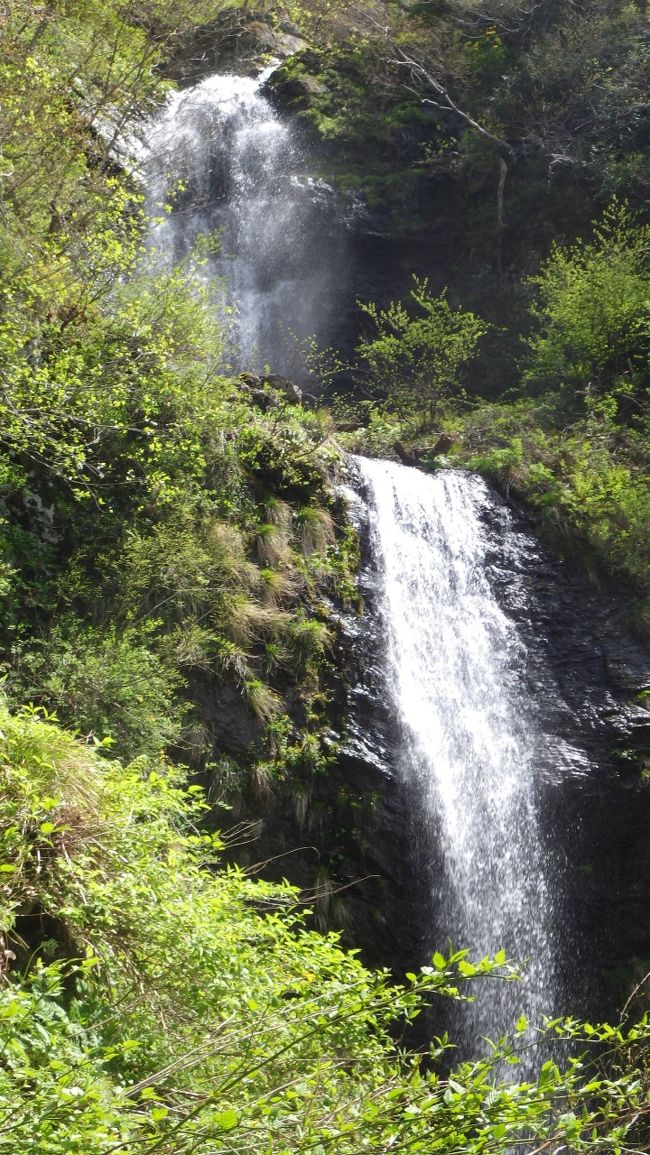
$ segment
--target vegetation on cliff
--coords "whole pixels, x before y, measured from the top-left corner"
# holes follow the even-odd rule
[[[268,769],[280,744],[299,762],[302,747],[309,765],[325,757],[317,737],[324,713],[321,670],[331,641],[323,595],[351,593],[348,571],[355,543],[341,526],[331,483],[338,456],[327,415],[304,410],[264,381],[229,380],[221,374],[221,341],[210,293],[194,277],[196,261],[167,274],[151,271],[143,257],[142,192],[114,165],[114,140],[161,90],[153,68],[169,44],[165,29],[173,17],[169,5],[150,5],[145,13],[159,31],[156,44],[120,5],[54,6],[47,12],[16,4],[2,31],[3,214],[0,225],[5,268],[0,326],[2,482],[2,667],[10,700],[38,702],[93,739],[112,735],[114,753],[128,758],[173,747],[200,769],[220,746],[228,779],[233,748],[243,772],[262,760]],[[219,693],[229,694],[231,742],[219,730]],[[174,12],[174,35],[184,28],[183,13]],[[201,711],[197,703],[213,694],[214,708]],[[191,3],[186,10],[196,20],[206,11]],[[218,796],[219,766],[212,767]]]
[[[395,441],[446,445],[445,459],[481,470],[528,503],[554,544],[582,561],[593,576],[625,577],[636,600],[635,621],[646,630],[650,603],[647,542],[650,523],[648,399],[649,264],[647,222],[649,109],[645,95],[650,47],[645,4],[616,2],[580,5],[448,0],[439,4],[347,5],[323,18],[318,45],[288,61],[276,80],[279,98],[336,147],[331,150],[333,178],[356,185],[402,247],[417,277],[427,277],[427,308],[407,283],[393,302],[360,303],[361,338],[341,401],[349,424],[350,384],[360,400],[356,413],[367,428],[349,442],[376,452],[388,452]],[[446,358],[453,336],[452,318],[474,336],[471,358]],[[448,368],[444,385],[434,360],[441,352]],[[433,310],[445,323],[425,332]]]
[[[648,228],[624,206],[614,201],[595,227],[591,237],[570,247],[555,246],[530,284],[532,325],[521,360],[521,384],[492,402],[476,396],[471,387],[471,366],[447,388],[444,405],[438,405],[432,424],[427,391],[417,387],[415,377],[402,376],[401,390],[386,391],[378,381],[381,402],[371,402],[368,428],[354,435],[355,443],[385,453],[399,437],[417,444],[437,433],[444,438],[444,461],[470,466],[492,477],[501,488],[525,501],[554,545],[574,558],[597,580],[610,575],[626,578],[635,604],[635,622],[646,631],[649,623],[650,586],[647,545],[650,522],[648,392]],[[405,419],[402,396],[410,384],[411,412]],[[435,466],[436,445],[428,461]]]
[[[0,739],[0,1151],[69,1154],[231,1152],[496,1152],[520,1143],[613,1153],[647,1146],[647,1019],[617,1027],[556,1022],[548,1036],[586,1054],[563,1070],[547,1058],[535,1083],[502,1077],[530,1044],[525,1022],[481,1060],[458,1066],[450,1079],[434,1072],[444,1041],[424,1064],[403,1049],[408,1025],[432,995],[457,996],[463,980],[507,981],[509,965],[438,957],[402,987],[368,971],[332,937],[308,931],[297,894],[223,867],[197,774],[221,807],[291,777],[307,781],[331,760],[327,685],[333,625],[327,599],[351,600],[356,546],[331,488],[340,456],[329,414],[301,407],[264,379],[225,378],[210,292],[193,276],[200,254],[172,273],[153,272],[144,261],[142,191],[116,161],[131,124],[159,99],[176,49],[227,15],[224,38],[261,11],[276,23],[290,14],[316,46],[286,64],[283,81],[301,91],[306,119],[339,150],[341,181],[354,184],[406,234],[421,230],[432,182],[457,182],[465,221],[457,259],[519,281],[506,355],[523,348],[519,392],[504,400],[494,380],[478,402],[468,368],[476,348],[498,349],[499,316],[480,320],[476,293],[417,281],[408,301],[368,303],[357,358],[374,390],[362,443],[385,449],[397,436],[428,437],[431,425],[456,437],[456,456],[516,487],[548,520],[580,532],[613,571],[631,575],[642,598],[647,590],[647,228],[632,210],[647,189],[645,78],[648,55],[640,4],[364,4],[240,5],[212,0],[54,0],[44,6],[16,0],[0,15],[0,254],[0,638],[4,694]],[[573,240],[586,205],[594,215],[620,197],[581,245]],[[363,181],[354,163],[362,139],[367,169]],[[436,224],[459,238],[450,214]],[[545,186],[554,209],[538,213]]]

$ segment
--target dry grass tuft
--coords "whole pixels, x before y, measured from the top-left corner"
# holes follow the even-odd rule
[[[296,511],[296,521],[299,529],[302,552],[307,557],[315,553],[324,554],[335,541],[335,529],[331,515],[325,510],[310,506],[306,506]]]

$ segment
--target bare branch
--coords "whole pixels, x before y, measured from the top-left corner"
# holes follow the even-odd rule
[[[410,57],[398,46],[393,44],[392,49],[397,53],[397,59],[388,62],[398,67],[402,66],[409,69],[414,80],[419,80],[434,91],[439,99],[435,101],[429,97],[421,97],[421,103],[452,112],[456,115],[470,128],[475,131],[495,145],[501,154],[505,153],[513,160],[515,155],[512,147],[507,141],[488,130],[473,117],[458,106],[451,96],[448,90],[440,83],[422,63]]]

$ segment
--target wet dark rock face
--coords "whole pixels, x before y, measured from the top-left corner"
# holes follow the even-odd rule
[[[341,615],[337,663],[340,673],[336,703],[341,717],[341,745],[335,773],[341,782],[351,785],[365,804],[358,809],[355,835],[356,855],[340,866],[349,879],[371,877],[350,890],[353,934],[371,964],[391,967],[398,975],[421,954],[421,882],[416,861],[412,854],[410,801],[395,771],[398,754],[398,733],[396,723],[388,710],[383,656],[384,642],[376,601],[379,562],[371,547],[367,507],[360,477],[351,463],[349,470],[350,515],[359,533],[361,551],[358,581],[360,613]]]
[[[168,63],[164,73],[183,87],[193,85],[215,73],[233,72],[242,75],[256,75],[270,60],[279,60],[304,48],[305,44],[292,21],[282,20],[278,23],[269,22],[262,15],[234,10],[224,12],[213,21],[192,29],[175,41],[173,58]]]
[[[320,736],[337,754],[328,769],[293,768],[282,782],[257,781],[253,770],[247,789],[231,798],[231,810],[215,809],[213,821],[224,832],[242,827],[226,857],[275,881],[287,879],[300,890],[320,929],[339,929],[347,946],[361,949],[365,962],[374,966],[390,966],[399,974],[420,952],[418,878],[410,859],[408,802],[395,775],[396,737],[394,722],[386,711],[382,666],[382,641],[372,603],[376,566],[365,527],[367,512],[361,500],[356,501],[352,512],[360,533],[362,556],[359,579],[360,608],[354,609],[329,601],[329,625],[335,637],[328,673],[323,672],[329,697],[329,731],[323,729]],[[227,757],[244,764],[263,752],[263,726],[233,687],[209,679],[192,684],[192,695],[218,758]],[[293,687],[281,686],[288,716],[300,728],[304,711]],[[210,795],[210,775],[205,780]]]
[[[313,908],[317,927],[341,931],[346,946],[359,949],[369,966],[390,967],[398,974],[420,953],[418,877],[409,855],[409,821],[408,802],[392,769],[397,755],[394,726],[384,707],[381,662],[381,642],[372,613],[344,610],[332,604],[330,623],[336,635],[329,681],[331,731],[328,738],[338,753],[332,766],[311,776],[296,772],[283,784],[260,790],[254,785],[220,825],[252,824],[245,845],[234,844],[232,858],[246,868],[259,866],[264,877],[278,881],[287,879],[301,890],[305,903]],[[261,727],[244,707],[214,688],[212,702],[204,704],[220,749],[242,757],[261,740]],[[372,558],[365,556],[359,587],[365,589],[365,575],[372,573]],[[298,717],[299,705],[288,701],[288,714]]]
[[[490,536],[489,579],[504,612],[515,622],[527,649],[525,690],[534,703],[535,722],[547,739],[542,750],[545,797],[541,836],[550,847],[559,839],[566,850],[569,917],[572,921],[571,940],[578,940],[572,1010],[596,1015],[616,1012],[650,963],[650,787],[642,784],[641,768],[650,744],[650,715],[636,698],[650,683],[650,657],[629,631],[624,601],[592,589],[585,579],[535,540],[530,521],[495,493],[483,514]],[[332,740],[340,749],[334,766],[310,782],[307,818],[285,793],[250,799],[246,815],[260,818],[258,838],[235,855],[243,864],[264,861],[265,876],[291,879],[315,904],[319,924],[343,930],[345,943],[360,948],[370,965],[388,965],[397,973],[427,962],[433,949],[447,949],[436,930],[435,861],[424,874],[417,857],[418,802],[399,778],[399,728],[388,707],[378,595],[381,562],[371,550],[368,515],[361,481],[350,465],[351,514],[360,535],[361,557],[358,584],[362,613],[331,606],[337,632],[330,685]],[[576,751],[570,774],[559,777],[554,753],[561,747],[565,766],[568,746]],[[224,737],[228,746],[253,737],[243,726]]]

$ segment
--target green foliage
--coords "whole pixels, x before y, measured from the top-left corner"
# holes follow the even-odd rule
[[[464,44],[464,48],[470,68],[484,81],[493,82],[501,76],[509,63],[509,53],[502,37],[496,27],[488,26],[478,35],[468,38]]]
[[[638,393],[648,388],[647,363],[650,346],[650,230],[637,224],[627,208],[614,202],[596,227],[593,242],[562,249],[556,246],[539,276],[533,280],[539,291],[539,303],[534,310],[540,331],[530,340],[531,354],[523,383],[530,388],[553,388],[563,391],[570,408],[576,393],[580,403],[590,391],[599,394],[627,380]]]
[[[183,680],[173,667],[152,650],[150,638],[145,631],[126,630],[118,634],[114,628],[83,628],[73,619],[67,629],[63,624],[54,628],[44,647],[35,647],[24,656],[20,684],[24,698],[46,703],[61,719],[78,728],[89,739],[103,740],[110,738],[118,754],[128,759],[141,755],[153,758],[181,739],[185,710],[178,696]]]
[[[609,574],[626,578],[635,602],[636,623],[646,632],[650,618],[649,550],[650,498],[647,479],[650,438],[647,367],[649,326],[648,228],[635,219],[627,207],[614,202],[594,226],[592,241],[554,249],[538,276],[531,281],[538,291],[530,309],[535,322],[519,391],[498,403],[479,402],[450,391],[432,415],[426,412],[426,398],[414,390],[408,407],[398,408],[392,395],[385,406],[358,404],[360,428],[344,438],[353,449],[381,454],[391,454],[396,441],[419,446],[429,427],[452,437],[451,461],[489,474],[506,493],[515,492],[539,515],[541,529],[554,546],[577,561],[597,581]],[[416,362],[418,373],[427,364],[425,355],[412,353],[413,343],[398,334],[412,324],[404,308],[381,315],[382,331],[375,355],[387,376],[392,366]]]
[[[427,406],[432,420],[443,401],[451,395],[461,393],[460,371],[473,356],[478,342],[487,330],[486,325],[471,313],[452,308],[444,294],[434,298],[426,282],[414,278],[414,284],[409,296],[416,312],[399,302],[393,302],[384,310],[373,304],[361,304],[362,310],[373,324],[374,332],[357,346],[357,355],[361,364],[370,374],[375,386],[404,417],[415,409]]]
[[[649,79],[646,7],[640,2],[590,0],[574,3],[497,0],[470,4],[462,0],[428,0],[424,3],[345,4],[326,7],[309,3],[296,6],[313,45],[285,64],[279,79],[280,96],[335,146],[325,150],[329,174],[345,188],[361,192],[381,230],[408,243],[415,236],[420,272],[436,274],[466,306],[499,324],[525,323],[525,297],[517,291],[519,279],[539,267],[555,237],[564,242],[580,234],[586,220],[616,195],[640,206],[647,204],[650,185],[647,94]],[[494,364],[512,380],[515,354],[502,345]],[[502,208],[497,207],[499,159],[509,157]]]
[[[223,379],[213,302],[188,268],[157,276],[142,271],[142,195],[114,163],[113,145],[161,94],[160,68],[176,37],[218,15],[225,4],[208,0],[32,4],[19,0],[6,8],[0,32],[0,259],[0,522],[3,672],[14,702],[28,694],[42,709],[0,714],[0,1152],[74,1155],[214,1153],[357,1155],[359,1150],[488,1155],[521,1145],[605,1152],[647,1148],[648,1022],[628,1027],[554,1022],[546,1034],[581,1055],[564,1071],[545,1058],[536,1082],[501,1077],[534,1043],[523,1022],[485,1058],[442,1076],[436,1065],[449,1043],[435,1042],[426,1068],[394,1042],[434,996],[467,997],[471,982],[514,977],[505,956],[472,962],[462,950],[395,984],[386,973],[371,974],[332,937],[308,932],[296,893],[219,867],[220,839],[200,831],[206,805],[199,790],[163,760],[162,747],[185,745],[209,772],[223,803],[240,796],[247,771],[260,792],[286,788],[308,827],[309,790],[335,754],[327,732],[327,675],[333,628],[321,594],[332,589],[352,600],[357,549],[353,531],[343,530],[328,482],[339,458],[330,420],[270,394],[268,409],[258,409],[244,383]],[[391,409],[370,411],[368,439],[379,448],[393,439],[398,406],[414,426],[425,406],[465,437],[464,456],[516,486],[543,512],[578,528],[616,567],[642,583],[647,563],[647,419],[642,410],[646,236],[621,215],[587,249],[551,258],[540,278],[542,335],[532,343],[539,378],[587,393],[579,424],[562,427],[554,402],[450,414],[450,400],[486,326],[416,281],[409,305],[364,306],[375,331],[359,352]],[[573,132],[590,100],[596,129],[577,133],[590,172],[644,189],[643,110],[631,115],[642,67],[636,6],[605,14],[629,60],[623,85],[589,53],[589,10],[542,18],[504,0],[496,14],[478,5],[424,5],[417,26],[403,4],[386,9],[399,43],[410,52],[412,28],[432,30],[425,57],[495,130],[508,123],[522,159],[577,156],[555,130],[533,145],[540,107]],[[312,76],[307,60],[288,64],[287,80],[310,80],[309,120],[344,149],[350,185],[375,148],[366,190],[401,209],[432,172],[492,179],[492,147],[455,123],[436,123],[390,66],[351,6],[306,4],[310,26],[353,33],[353,53],[330,46]],[[236,761],[190,701],[220,709],[220,693],[255,720],[259,742]],[[568,106],[540,73],[539,44],[547,55],[570,32],[579,52]],[[522,12],[533,19],[525,60],[515,68],[517,29],[489,31]],[[608,326],[606,346],[582,315],[592,293]],[[84,744],[63,732],[43,707],[86,736]],[[324,903],[332,899],[332,879],[322,875]],[[605,147],[591,147],[606,119]]]
[[[398,985],[385,973],[370,973],[331,936],[305,930],[294,891],[214,868],[219,839],[197,833],[193,825],[204,804],[196,788],[186,789],[178,773],[138,761],[126,769],[82,747],[43,716],[12,716],[2,710],[0,744],[3,924],[9,970],[0,983],[0,1110],[7,1125],[0,1130],[0,1152],[106,1155],[121,1147],[132,1154],[246,1151],[351,1155],[363,1149],[488,1154],[524,1141],[528,1146],[571,1144],[573,1151],[606,1151],[643,1146],[648,1087],[647,1020],[623,1027],[555,1020],[546,1033],[582,1055],[564,1069],[547,1058],[536,1081],[517,1080],[517,1065],[532,1045],[527,1023],[520,1019],[511,1039],[497,1042],[486,1058],[458,1065],[445,1077],[436,1068],[449,1040],[433,1041],[429,1066],[395,1046],[393,1033],[413,1020],[432,996],[471,997],[471,983],[515,977],[504,955],[472,962],[464,951],[441,955]]]
[[[636,615],[640,625],[646,618],[650,598],[648,536],[650,500],[646,476],[648,431],[646,418],[635,421],[633,428],[623,429],[618,418],[622,397],[615,391],[595,401],[587,399],[587,415],[567,425],[563,399],[522,400],[508,404],[480,405],[447,423],[457,440],[453,459],[489,475],[504,490],[524,499],[540,518],[540,528],[554,546],[572,558],[598,581],[607,574],[624,576],[637,603]]]
[[[195,274],[200,255],[169,273],[151,272],[143,259],[142,192],[115,163],[114,149],[164,92],[160,75],[165,57],[195,26],[212,22],[226,6],[221,0],[147,0],[133,7],[111,0],[37,7],[19,0],[0,28],[0,134],[3,199],[0,238],[4,275],[0,299],[0,570],[2,670],[12,702],[36,702],[84,734],[110,739],[116,757],[157,756],[163,748],[185,748],[197,767],[232,753],[216,745],[211,716],[221,695],[240,716],[252,749],[237,752],[242,782],[251,763],[270,752],[264,726],[284,710],[287,697],[299,714],[318,691],[320,652],[292,633],[292,613],[308,621],[322,589],[351,581],[340,529],[331,519],[330,476],[339,458],[326,414],[306,411],[270,391],[268,412],[257,407],[244,383],[225,379],[221,371],[222,343],[213,294]]]

